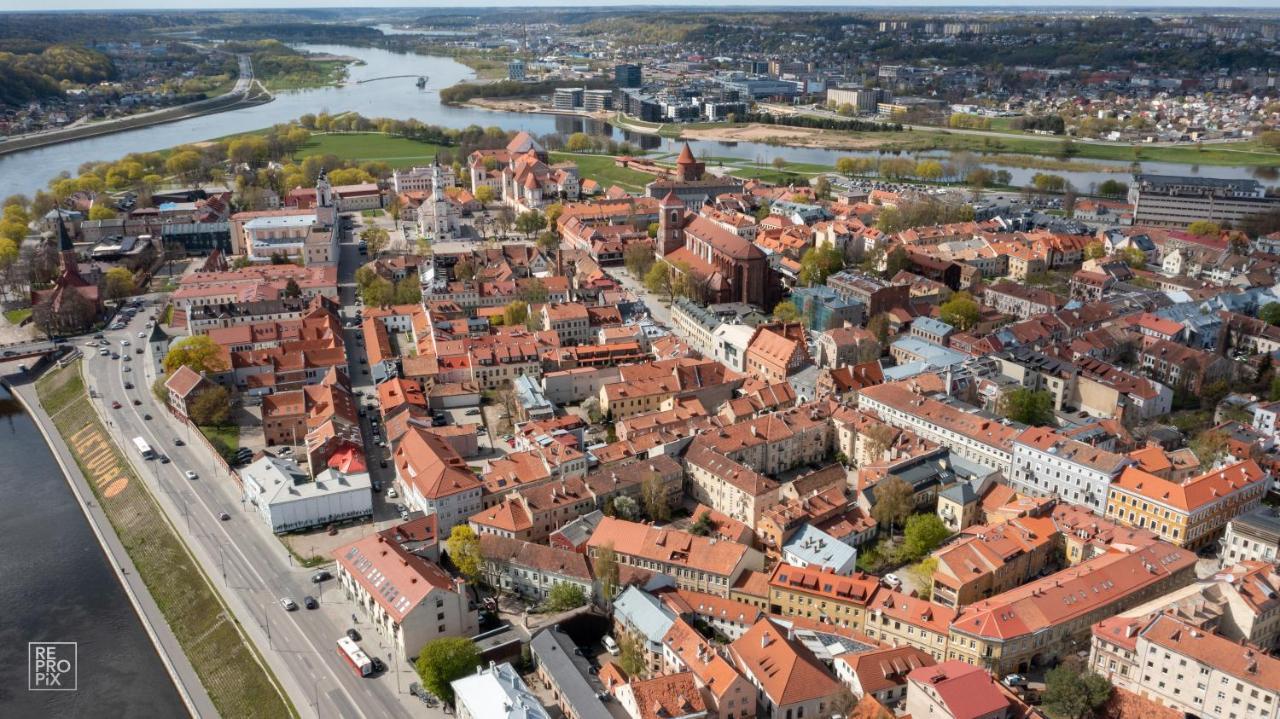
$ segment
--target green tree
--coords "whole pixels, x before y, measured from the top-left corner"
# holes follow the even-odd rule
[[[1269,302],[1261,308],[1258,315],[1260,319],[1272,325],[1280,325],[1280,302]]]
[[[788,323],[799,322],[801,318],[800,312],[792,300],[785,300],[774,306],[773,313],[773,318],[779,321]]]
[[[1068,660],[1048,672],[1045,681],[1045,689],[1042,695],[1042,707],[1052,719],[1090,719],[1097,716],[1097,712],[1109,699],[1113,689],[1112,685],[1103,677],[1087,670],[1074,660]]]
[[[106,271],[103,279],[105,298],[111,300],[120,300],[133,294],[136,289],[134,275],[125,267],[114,267]]]
[[[230,417],[231,405],[231,396],[227,389],[219,385],[214,386],[201,392],[192,402],[189,408],[189,415],[193,422],[200,426],[221,426],[226,424]]]
[[[536,210],[531,210],[522,213],[515,219],[515,229],[527,236],[531,236],[535,233],[540,231],[546,227],[546,217]]]
[[[92,221],[107,220],[113,219],[117,217],[117,212],[110,207],[104,204],[99,204],[95,203],[89,210],[88,219]]]
[[[887,313],[881,312],[870,319],[867,324],[867,330],[873,334],[876,338],[878,343],[883,346],[886,343],[890,327],[890,319]]]
[[[455,264],[453,268],[454,276],[457,280],[465,282],[474,279],[476,272],[474,265],[468,259],[462,259]]]
[[[652,247],[642,242],[633,242],[627,246],[624,252],[624,265],[634,278],[640,279],[644,278],[654,264],[655,260]]]
[[[189,367],[198,373],[218,372],[226,368],[221,356],[221,347],[207,335],[193,335],[175,342],[170,348],[163,361],[166,373],[171,374],[181,366]]]
[[[1017,388],[1005,392],[1000,403],[1000,409],[1002,416],[1017,422],[1034,426],[1046,426],[1053,423],[1053,397],[1048,391],[1025,388]]]
[[[915,501],[914,490],[906,481],[896,476],[892,476],[887,479],[878,483],[875,487],[875,504],[870,512],[880,525],[888,527],[890,534],[910,516],[915,507]]]
[[[814,194],[817,199],[824,200],[829,199],[831,191],[831,184],[826,176],[819,176],[813,185],[814,189]]]
[[[1218,223],[1205,220],[1198,220],[1189,224],[1187,230],[1190,234],[1203,237],[1217,237],[1221,234],[1222,228]]]
[[[670,265],[664,262],[655,262],[645,276],[644,283],[647,290],[655,294],[667,296],[669,302],[673,301],[678,287],[674,273]]]
[[[1099,184],[1097,189],[1099,194],[1105,197],[1122,197],[1127,196],[1129,188],[1127,183],[1113,179],[1108,179]]]
[[[833,244],[826,244],[821,247],[811,248],[805,252],[800,261],[801,268],[798,277],[800,283],[806,286],[815,286],[825,284],[827,277],[843,269],[844,265],[843,253]]]
[[[1227,433],[1214,429],[1209,429],[1201,432],[1191,439],[1188,446],[1200,461],[1202,467],[1208,468],[1213,466],[1217,461],[1227,454],[1229,439]]]
[[[424,687],[442,700],[451,703],[455,700],[451,684],[455,680],[471,675],[480,663],[480,655],[477,646],[470,639],[462,637],[443,637],[428,642],[420,651],[415,667]]]
[[[483,185],[476,188],[474,194],[475,199],[482,204],[487,204],[493,201],[495,193],[493,188],[487,185]]]
[[[915,561],[920,559],[931,552],[950,536],[951,532],[936,514],[929,513],[913,514],[906,520],[904,532],[903,552],[905,561]]]
[[[977,303],[967,291],[961,291],[956,293],[947,301],[940,305],[940,316],[942,320],[953,327],[958,331],[965,332],[975,326],[980,316],[980,310]]]
[[[483,564],[483,558],[481,554],[479,538],[471,527],[466,524],[454,525],[446,542],[446,550],[450,560],[458,571],[472,581],[478,580],[481,576]]]
[[[361,297],[365,305],[372,307],[383,307],[393,303],[395,296],[395,287],[390,281],[382,277],[376,277],[371,283],[365,286],[361,292]]]
[[[302,296],[302,290],[300,286],[294,278],[289,278],[283,291],[283,296],[287,298],[297,298]]]
[[[612,543],[607,543],[597,552],[592,564],[594,575],[600,583],[602,593],[605,601],[611,601],[618,590],[619,576],[619,570],[617,556]]]
[[[421,285],[416,276],[408,276],[395,283],[394,287],[393,300],[394,304],[402,305],[415,304],[420,303],[422,299]]]
[[[690,533],[699,536],[706,536],[712,533],[716,528],[716,523],[712,520],[710,510],[705,510],[698,515],[695,521],[690,528]]]
[[[919,589],[919,598],[926,600],[930,600],[932,592],[933,579],[938,563],[937,557],[927,556],[907,569],[908,574],[914,579],[915,584]]]
[[[1140,268],[1146,265],[1148,259],[1141,249],[1133,246],[1129,246],[1121,249],[1115,254],[1122,259],[1132,268]]]
[[[645,676],[647,668],[643,650],[638,640],[630,635],[625,635],[620,638],[619,645],[619,663],[622,669],[631,677],[641,678]]]
[[[386,248],[389,242],[390,237],[386,229],[379,227],[368,227],[361,232],[360,236],[361,240],[367,244],[367,248],[370,255],[377,255],[383,252]]]
[[[1106,249],[1104,244],[1100,241],[1095,240],[1087,244],[1084,253],[1085,259],[1099,259],[1106,256]]]
[[[566,152],[585,152],[592,149],[592,138],[584,132],[577,132],[570,135],[567,139],[565,145]]]
[[[548,301],[549,293],[545,284],[540,278],[532,278],[522,284],[518,297],[528,305],[539,304],[544,303]]]
[[[543,607],[550,612],[563,612],[583,606],[587,603],[587,598],[581,586],[576,584],[565,582],[558,582],[552,586]]]
[[[886,278],[893,278],[901,271],[909,268],[912,264],[909,254],[903,246],[895,246],[888,254],[885,260],[886,268],[882,275]]]
[[[505,306],[503,312],[503,321],[506,326],[515,326],[524,325],[528,317],[528,304],[520,300],[514,300]]]

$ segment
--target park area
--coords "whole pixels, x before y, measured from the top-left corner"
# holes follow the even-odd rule
[[[393,168],[398,169],[429,163],[441,149],[440,146],[403,137],[376,133],[327,133],[312,135],[309,140],[298,149],[294,156],[297,161],[311,155],[333,155],[340,159],[357,163],[370,161],[385,162]]]

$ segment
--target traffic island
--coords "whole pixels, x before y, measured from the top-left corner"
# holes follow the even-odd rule
[[[88,398],[78,361],[50,371],[35,384],[40,403],[65,442],[147,588],[221,717],[268,717],[299,716],[275,679],[149,492],[100,421]]]

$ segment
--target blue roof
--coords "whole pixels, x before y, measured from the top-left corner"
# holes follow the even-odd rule
[[[854,548],[806,522],[782,546],[782,554],[793,556],[806,564],[825,567],[838,573],[848,571],[854,566],[857,552]]]
[[[614,603],[614,612],[616,617],[645,636],[648,641],[655,644],[660,644],[663,638],[674,622],[676,617],[658,599],[633,586],[627,588]]]
[[[918,328],[922,331],[932,335],[945,336],[954,331],[953,327],[947,323],[931,317],[920,317],[912,321],[912,329]]]
[[[894,341],[891,346],[896,347],[920,358],[919,360],[936,367],[944,367],[949,365],[962,363],[967,359],[965,355],[914,336],[904,336]]]

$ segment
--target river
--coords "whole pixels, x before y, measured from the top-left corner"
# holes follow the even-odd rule
[[[0,514],[0,529],[4,550],[0,555],[0,649],[0,717],[176,717],[188,714],[138,617],[120,585],[51,452],[32,420],[4,389],[0,388]],[[73,692],[27,691],[27,643],[31,641],[73,641],[78,643],[78,689]]]
[[[582,130],[629,140],[647,149],[675,152],[679,150],[670,139],[624,132],[603,122],[544,114],[503,112],[441,105],[438,90],[474,77],[473,71],[450,58],[400,53],[381,49],[332,45],[299,45],[302,50],[355,57],[364,63],[350,66],[348,82],[341,86],[277,93],[275,100],[267,104],[0,156],[0,198],[15,193],[30,193],[61,172],[73,173],[86,161],[117,159],[127,153],[151,151],[288,122],[306,113],[355,111],[368,117],[415,118],[425,123],[459,128],[474,124],[541,134]],[[789,162],[833,165],[838,157],[878,153],[771,146],[763,143],[691,142],[698,155],[758,160],[766,165],[779,155]],[[1143,162],[1142,172],[1227,178],[1256,178],[1269,185],[1277,184],[1275,173],[1264,168],[1199,166],[1176,163]],[[1043,171],[1061,175],[1082,191],[1109,178],[1124,178],[1130,163],[1083,160],[1079,163],[1114,167],[1118,172],[1101,172],[1090,169]],[[990,166],[1010,171],[1014,185],[1026,185],[1039,170]],[[392,75],[410,75],[414,77],[358,83],[362,80]],[[425,89],[414,86],[417,75],[429,78]],[[921,153],[946,159],[948,153]]]

